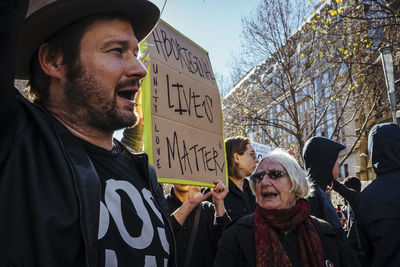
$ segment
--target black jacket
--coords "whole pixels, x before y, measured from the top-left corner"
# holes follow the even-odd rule
[[[400,164],[400,126],[393,124],[380,124],[373,127],[369,135],[368,142],[368,148],[371,161],[377,177],[374,181],[361,192],[359,211],[359,217],[362,224],[366,230],[370,241],[367,245],[368,249],[367,254],[370,258],[372,266],[400,266],[400,255],[399,251],[400,245]]]
[[[16,27],[24,18],[28,1],[15,1],[6,1],[9,5],[0,5],[0,108],[0,127],[1,131],[0,146],[0,266],[38,266],[43,267],[66,266],[78,266],[97,267],[97,244],[99,224],[100,184],[99,178],[89,158],[81,144],[66,128],[59,124],[42,107],[32,104],[20,95],[13,85],[15,58],[15,37]],[[156,200],[158,210],[162,213],[167,224],[167,236],[172,238],[172,230],[168,223],[168,217],[164,211],[167,207],[161,188],[157,183],[154,169],[149,165],[146,154],[132,154],[126,150],[124,154],[136,161],[143,176],[147,178],[149,189]],[[174,242],[170,241],[170,266],[174,266]]]
[[[219,243],[217,255],[214,265],[216,267],[256,267],[256,250],[255,243],[254,220],[254,214],[250,214],[238,219],[236,223],[232,225],[225,230]],[[335,230],[326,222],[311,216],[311,220],[321,240],[325,256],[333,263],[335,267],[340,266],[347,266],[351,267],[359,265],[352,252],[350,247],[337,236]]]
[[[230,222],[230,219],[226,212],[223,217],[216,217],[215,212],[214,205],[207,201],[203,201],[200,205],[200,215],[197,233],[190,257],[190,267],[196,267],[212,266],[217,250],[218,241],[220,238],[225,225]],[[194,209],[187,217],[183,225],[180,225],[176,220],[174,216],[171,216],[171,220],[176,242],[177,266],[180,267],[189,267],[189,266],[184,266],[185,258],[187,255],[187,248],[193,228],[194,220],[196,209]],[[182,205],[182,202],[176,197],[173,186],[166,198],[171,214]]]
[[[243,185],[243,192],[236,186],[236,184],[229,179],[229,192],[224,200],[225,207],[229,215],[233,219],[245,215],[253,213],[257,204],[256,205],[256,200],[254,195],[251,190],[249,184],[249,182],[245,177]]]
[[[304,147],[303,152],[304,163],[308,178],[314,182],[314,195],[308,199],[310,206],[310,214],[327,221],[336,229],[340,229],[342,228],[335,210],[325,191],[326,186],[331,184],[333,180],[333,176],[332,171],[338,157],[340,151],[345,148],[344,146],[327,138],[319,137],[313,137],[307,141]]]

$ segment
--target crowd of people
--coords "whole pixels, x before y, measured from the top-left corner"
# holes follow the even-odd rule
[[[226,186],[221,180],[214,181],[215,188],[203,190],[195,186],[173,184],[166,196],[145,153],[133,153],[128,144],[112,138],[114,131],[134,125],[137,121],[134,99],[147,72],[138,57],[138,43],[150,33],[159,19],[160,10],[147,0],[5,0],[0,3],[0,78],[1,92],[0,209],[0,266],[52,267],[57,266],[172,266],[374,266],[400,266],[400,233],[397,229],[400,223],[400,192],[397,187],[400,176],[400,128],[396,123],[376,124],[368,135],[368,152],[377,177],[363,192],[358,177],[349,177],[343,184],[337,181],[339,169],[338,155],[346,146],[322,137],[313,137],[306,142],[302,155],[304,168],[286,151],[276,148],[259,161],[249,139],[244,137],[232,137],[225,140],[229,181]],[[347,207],[335,209],[326,193],[327,189],[335,190],[345,199]],[[30,100],[25,99],[14,86],[15,77],[29,80]]]

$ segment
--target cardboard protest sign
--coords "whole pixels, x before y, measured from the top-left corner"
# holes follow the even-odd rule
[[[220,179],[226,183],[228,178],[225,157],[221,100],[207,52],[166,23],[161,20],[146,40],[142,42],[140,46],[141,52],[148,51],[147,60],[148,75],[142,84],[142,104],[144,119],[144,151],[148,153],[150,162],[155,167],[159,182],[208,186],[212,187],[214,179]]]
[[[251,144],[255,151],[257,158],[260,160],[265,157],[266,157],[269,152],[270,152],[270,148],[267,146],[259,143],[253,142],[251,142]]]

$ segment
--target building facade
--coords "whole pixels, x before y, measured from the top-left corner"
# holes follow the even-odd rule
[[[356,176],[365,181],[376,178],[368,157],[367,144],[368,130],[376,123],[390,121],[391,115],[378,51],[384,42],[399,40],[395,27],[377,27],[384,23],[370,20],[347,21],[346,16],[352,15],[345,10],[355,10],[368,19],[381,14],[375,12],[374,1],[366,2],[360,7],[355,2],[327,1],[315,10],[312,17],[292,34],[282,47],[277,47],[275,52],[269,55],[265,62],[250,70],[223,99],[223,110],[225,122],[225,136],[244,135],[259,143],[274,147],[280,147],[289,151],[301,161],[301,152],[306,140],[313,136],[323,136],[343,144],[347,147],[340,155],[341,166],[339,175],[342,179],[349,176]],[[395,19],[387,18],[385,24]]]

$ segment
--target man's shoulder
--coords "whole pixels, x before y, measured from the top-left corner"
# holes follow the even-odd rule
[[[22,95],[17,90],[16,95],[16,100],[18,116],[18,120],[22,120],[24,121],[19,121],[18,125],[31,124],[38,121],[39,120],[45,120],[43,119],[49,120],[51,116],[47,113],[46,113],[44,109],[37,105],[31,102]],[[25,120],[22,118],[26,118]],[[47,125],[48,127],[48,124],[44,124]]]

